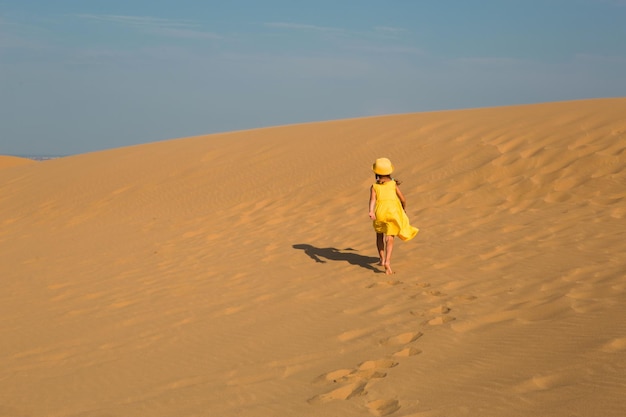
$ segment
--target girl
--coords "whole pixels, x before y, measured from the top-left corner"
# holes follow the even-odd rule
[[[419,230],[411,226],[405,211],[406,201],[404,196],[398,187],[399,183],[392,178],[393,166],[388,158],[378,158],[373,165],[373,171],[376,175],[376,183],[370,187],[369,216],[373,221],[373,226],[376,232],[376,244],[380,259],[379,265],[384,266],[386,274],[393,274],[390,262],[393,248],[394,236],[399,236],[402,240],[407,241],[415,237]]]

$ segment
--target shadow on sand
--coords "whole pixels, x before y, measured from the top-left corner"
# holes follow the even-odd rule
[[[380,260],[376,257],[365,256],[354,253],[355,249],[347,248],[342,250],[330,247],[326,248],[320,248],[307,244],[294,244],[292,248],[296,249],[303,250],[305,254],[318,263],[325,263],[329,260],[334,261],[345,261],[352,265],[356,265],[361,267],[378,273],[383,272],[372,265]]]

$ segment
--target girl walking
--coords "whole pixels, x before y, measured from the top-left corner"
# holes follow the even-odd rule
[[[380,259],[379,265],[384,266],[386,274],[392,274],[391,261],[394,239],[396,235],[402,240],[407,241],[415,237],[419,230],[411,225],[405,211],[406,205],[406,199],[398,187],[399,183],[391,177],[394,168],[389,159],[385,158],[378,158],[373,165],[373,171],[376,176],[376,183],[371,186],[369,204],[369,216],[373,221],[373,226],[376,233],[376,244]]]

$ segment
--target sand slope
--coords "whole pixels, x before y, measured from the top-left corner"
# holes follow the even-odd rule
[[[621,98],[486,109],[387,116],[273,128],[173,140],[0,169],[0,416],[126,417],[135,416],[512,416],[619,416],[626,408],[626,101]],[[375,266],[374,234],[366,211],[372,161],[381,155],[392,159],[408,203],[407,213],[421,232],[414,241],[396,244],[393,277],[385,276]]]
[[[26,158],[12,156],[8,156],[0,155],[0,169],[16,166],[30,164],[35,163],[36,161]]]

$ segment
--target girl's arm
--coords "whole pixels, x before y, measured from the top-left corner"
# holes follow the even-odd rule
[[[376,193],[373,187],[373,185],[370,189],[369,210],[369,217],[373,220],[376,218],[374,210],[375,209],[376,197]]]
[[[406,200],[404,196],[398,186],[396,184],[396,193],[402,205],[403,209],[406,209]]]

